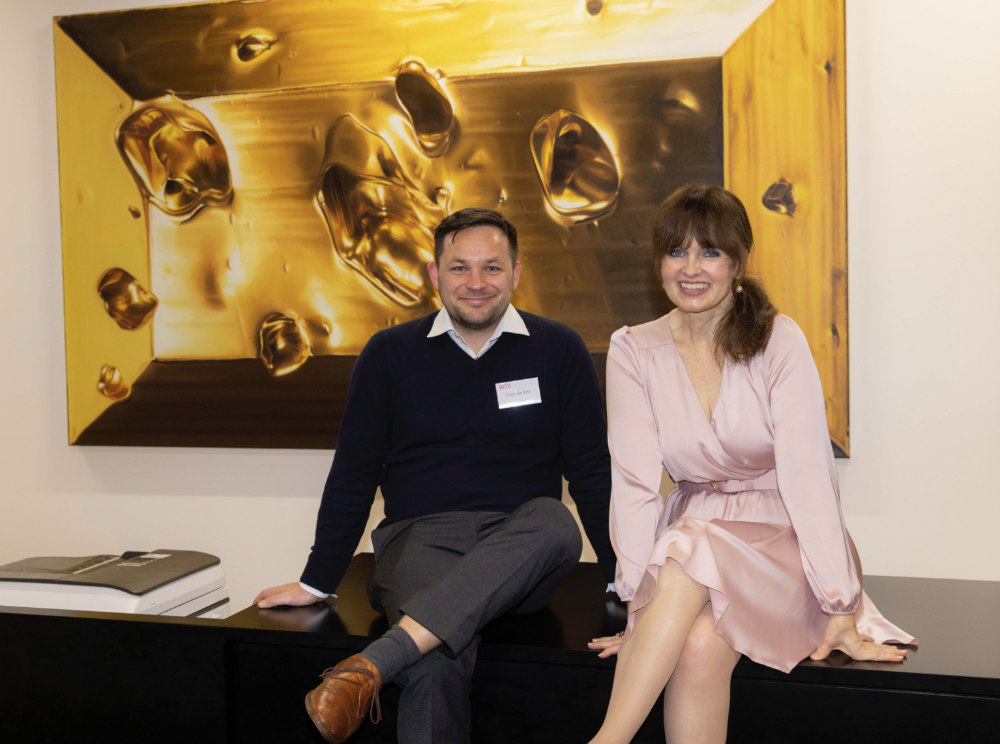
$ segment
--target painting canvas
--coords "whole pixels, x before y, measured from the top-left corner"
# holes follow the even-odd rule
[[[649,261],[648,234],[652,213],[670,191],[693,180],[727,186],[745,202],[758,240],[749,271],[761,277],[780,310],[792,316],[806,333],[824,384],[831,440],[839,454],[848,454],[844,43],[843,0],[690,0],[678,2],[419,0],[272,0],[257,3],[227,2],[59,17],[54,21],[70,439],[75,444],[290,447],[334,447],[353,359],[374,331],[427,314],[439,306],[426,274],[435,223],[451,211],[472,205],[496,208],[518,225],[524,270],[514,305],[568,324],[583,336],[602,375],[609,336],[616,328],[653,319],[670,309]]]

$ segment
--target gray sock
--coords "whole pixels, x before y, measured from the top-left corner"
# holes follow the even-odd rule
[[[359,655],[371,661],[379,671],[382,685],[386,684],[402,671],[420,660],[422,655],[412,638],[398,626],[393,626],[390,630],[364,649]]]

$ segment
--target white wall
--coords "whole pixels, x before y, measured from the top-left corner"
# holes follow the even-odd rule
[[[1000,261],[993,214],[1000,210],[1000,138],[1000,49],[991,37],[1000,24],[1000,3],[953,0],[946,8],[935,0],[848,0],[848,97],[852,459],[841,463],[843,504],[868,573],[1000,580],[1000,544],[993,525],[1000,524],[1000,500],[992,463],[1000,458],[1000,331],[997,327]],[[54,15],[153,5],[142,0],[3,0],[4,43],[0,48],[0,97],[4,111],[0,126],[0,234],[7,264],[0,276],[3,363],[0,373],[4,441],[0,457],[0,564],[32,555],[73,555],[164,547],[206,550],[222,557],[235,607],[246,606],[261,587],[297,578],[312,537],[313,520],[330,458],[330,452],[68,447],[66,437],[57,156],[51,19]]]
[[[852,0],[847,7],[850,408],[852,458],[841,466],[842,498],[849,525],[869,573],[1000,580],[1000,544],[994,527],[1000,523],[1000,498],[994,476],[1000,450],[1000,248],[996,216],[1000,211],[1000,49],[994,35],[1000,24],[1000,4],[986,0],[943,3],[930,0]]]

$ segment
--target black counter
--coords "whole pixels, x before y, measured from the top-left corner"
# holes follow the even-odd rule
[[[224,621],[0,607],[0,742],[214,742],[320,742],[303,711],[302,700],[323,669],[362,648],[385,628],[385,620],[368,606],[365,589],[372,557],[357,556],[339,589],[340,598],[309,607],[266,610],[250,607]],[[824,662],[805,661],[787,675],[742,659],[734,673],[729,742],[1000,742],[1000,582],[985,582],[866,576],[866,588],[886,616],[921,640],[903,664],[857,663],[838,655]],[[596,564],[581,564],[558,589],[549,607],[530,615],[502,619],[485,628],[473,688],[474,742],[585,742],[600,724],[610,692],[614,660],[600,660],[584,646],[590,638],[615,632],[625,622],[620,604],[609,602]],[[395,742],[395,689],[390,684],[383,692],[383,724],[365,724],[352,742]],[[663,742],[660,714],[655,710],[635,742]]]

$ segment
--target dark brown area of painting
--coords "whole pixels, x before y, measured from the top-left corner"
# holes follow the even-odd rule
[[[66,16],[56,19],[59,27],[135,100],[148,100],[171,92],[180,97],[209,95],[217,91],[219,80],[227,80],[233,66],[231,54],[232,45],[240,43],[243,29],[255,26],[255,5],[227,4],[225,16],[212,18],[219,13],[209,5],[186,8],[163,7],[143,10],[140,16],[134,10]],[[164,37],[170,40],[168,53],[164,53]],[[204,29],[213,27],[216,32],[206,35]]]
[[[294,374],[278,378],[271,377],[258,360],[152,362],[133,385],[131,398],[109,408],[78,437],[77,444],[102,445],[335,449],[347,391],[347,384],[356,359],[352,356],[313,357]],[[593,354],[603,394],[606,354]]]
[[[131,398],[109,408],[80,435],[76,443],[92,445],[179,446],[197,447],[334,448],[346,398],[347,383],[356,357],[314,357],[293,374],[278,378],[271,377],[259,360],[152,362],[134,384]]]

